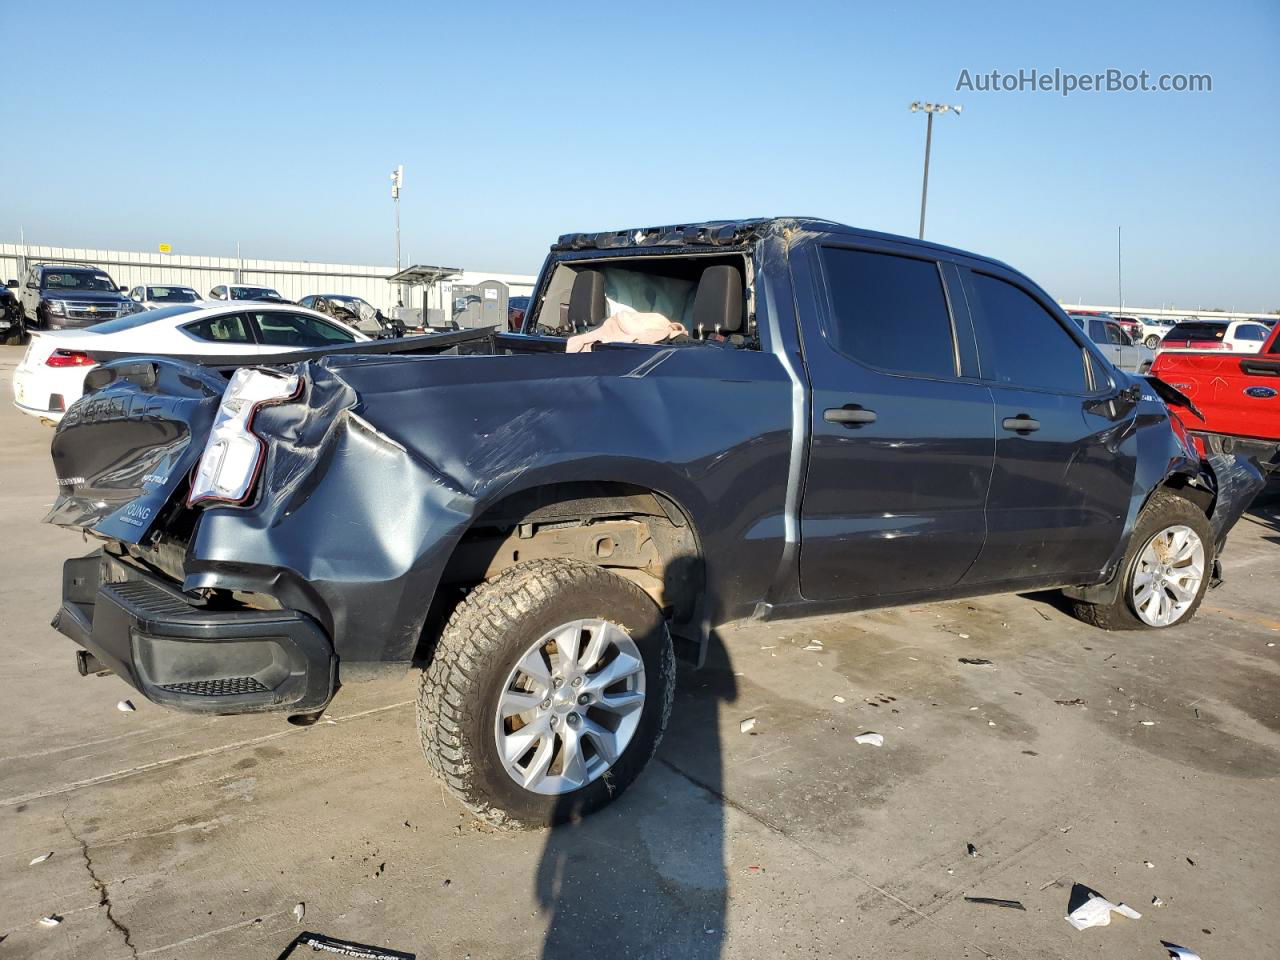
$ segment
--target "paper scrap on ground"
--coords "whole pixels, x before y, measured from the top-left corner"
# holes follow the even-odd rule
[[[1162,945],[1167,950],[1171,960],[1202,960],[1199,954],[1193,950],[1165,941],[1161,941]]]
[[[814,644],[812,643],[802,648],[803,651],[810,652],[822,652],[824,648],[819,644]]]
[[[39,922],[42,926],[51,927],[58,926],[61,922],[62,918],[56,915],[49,915],[44,917],[40,918]]]
[[[1123,903],[1114,903],[1094,893],[1090,895],[1089,899],[1070,913],[1065,919],[1079,931],[1091,927],[1108,925],[1111,921],[1111,915],[1113,911],[1131,919],[1140,919],[1142,915]]]
[[[753,716],[740,722],[740,733],[747,733],[753,730],[756,724],[756,720]]]
[[[865,732],[854,737],[855,742],[866,745],[870,745],[879,747],[883,745],[884,741],[883,735],[873,732]]]
[[[846,702],[846,698],[840,695],[836,695],[832,698],[834,702],[842,704]]]
[[[117,704],[117,709],[122,712],[134,712],[136,709],[132,702],[126,699],[124,700],[120,700]]]
[[[37,856],[30,861],[29,865],[34,865],[45,862],[54,854],[51,852]]]
[[[296,922],[301,923],[305,914],[305,904],[299,901],[292,910]]]

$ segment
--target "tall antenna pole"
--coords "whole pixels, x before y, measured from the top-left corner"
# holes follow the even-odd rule
[[[1123,281],[1122,276],[1122,229],[1118,224],[1117,231],[1117,274],[1118,290],[1120,313],[1124,313]]]
[[[917,101],[910,104],[910,111],[915,112],[925,111],[927,118],[926,139],[919,225],[919,238],[924,240],[925,221],[933,119],[935,113],[945,113],[952,112],[958,116],[963,108],[959,105],[924,103]]]

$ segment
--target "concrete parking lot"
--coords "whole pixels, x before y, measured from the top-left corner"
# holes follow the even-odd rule
[[[1225,556],[1226,584],[1210,594],[1195,622],[1167,632],[1106,634],[1071,619],[1049,595],[1002,596],[795,622],[742,624],[721,630],[707,670],[683,673],[671,728],[655,761],[625,798],[587,822],[553,831],[500,832],[473,822],[430,775],[416,740],[413,679],[344,688],[321,724],[299,729],[280,717],[192,718],[155,708],[115,678],[78,677],[70,643],[47,626],[58,601],[62,559],[92,549],[75,534],[40,524],[54,494],[48,430],[9,405],[17,348],[0,348],[0,677],[0,958],[273,958],[303,929],[432,958],[614,957],[733,958],[1163,958],[1162,939],[1194,948],[1207,960],[1272,956],[1280,939],[1278,854],[1280,850],[1280,507],[1259,505],[1238,525]],[[1063,920],[1076,881],[1143,914],[1079,932]],[[1026,910],[971,903],[966,896],[1020,900]],[[858,745],[855,735],[880,732],[884,746]]]

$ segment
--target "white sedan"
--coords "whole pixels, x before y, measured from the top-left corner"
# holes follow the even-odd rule
[[[115,319],[81,329],[49,332],[32,331],[30,345],[13,375],[14,402],[20,411],[49,422],[58,422],[67,408],[82,395],[85,375],[97,365],[91,354],[102,351],[156,355],[215,355],[277,354],[285,351],[371,340],[367,336],[319,312],[288,304],[235,302],[223,304],[198,302],[160,308]]]

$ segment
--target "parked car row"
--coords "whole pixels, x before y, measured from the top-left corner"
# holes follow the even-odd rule
[[[292,304],[234,302],[225,304],[195,302],[176,304],[123,316],[80,329],[36,332],[13,377],[14,401],[20,411],[48,422],[59,422],[67,408],[83,394],[85,376],[98,365],[102,356],[144,353],[165,356],[251,356],[370,340],[370,336],[327,315]]]
[[[242,284],[218,284],[204,298],[192,286],[142,284],[129,289],[117,285],[103,269],[82,263],[34,262],[28,266],[22,281],[9,280],[0,296],[0,341],[19,344],[30,331],[54,331],[80,329],[144,311],[177,304],[198,303],[204,300],[220,302],[255,302],[287,305],[293,303],[271,287]],[[403,335],[407,332],[403,324],[388,318],[362,298],[343,294],[314,294],[303,298],[299,304],[326,314],[376,339]]]

